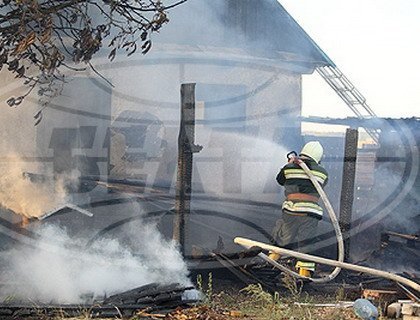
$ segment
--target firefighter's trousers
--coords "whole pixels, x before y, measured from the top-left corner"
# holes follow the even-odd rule
[[[281,248],[282,247],[307,253],[312,251],[317,233],[318,220],[315,218],[307,216],[297,216],[288,214],[283,212],[281,218],[276,223],[276,225],[273,230],[273,238]]]

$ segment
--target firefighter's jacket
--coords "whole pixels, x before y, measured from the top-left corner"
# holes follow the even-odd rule
[[[278,174],[276,179],[279,184],[285,187],[285,193],[286,199],[282,205],[283,212],[293,215],[304,216],[310,216],[318,219],[322,219],[323,213],[323,209],[318,205],[319,195],[315,187],[309,177],[299,165],[295,163],[287,163]],[[303,159],[303,160],[322,187],[326,185],[328,178],[328,173],[323,167],[311,159]]]

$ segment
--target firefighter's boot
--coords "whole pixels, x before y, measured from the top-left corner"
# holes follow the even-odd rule
[[[269,253],[268,257],[273,260],[276,261],[280,259],[280,254],[273,252],[269,252]]]
[[[315,270],[315,263],[311,262],[302,261],[298,261],[295,266],[300,275],[306,277],[311,277]]]

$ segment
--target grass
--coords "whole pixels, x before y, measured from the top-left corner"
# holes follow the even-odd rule
[[[322,303],[329,302],[335,302],[333,297],[323,297],[319,298],[310,296],[304,293],[297,296],[295,293],[291,294],[280,295],[279,293],[271,294],[263,290],[260,285],[252,285],[241,290],[240,295],[233,296],[223,292],[219,294],[220,303],[225,305],[226,308],[236,308],[246,318],[260,320],[282,319],[286,320],[298,319],[302,320],[319,319],[325,320],[358,319],[353,313],[352,309],[326,308],[317,308],[309,306],[296,305],[295,303],[320,303],[320,299]]]
[[[242,289],[225,288],[226,290],[216,292],[213,287],[213,279],[210,273],[204,280],[201,276],[197,278],[197,287],[204,292],[205,299],[202,303],[189,309],[179,309],[167,316],[147,317],[134,316],[129,320],[152,319],[179,320],[211,319],[220,320],[249,319],[256,320],[313,320],[317,319],[328,320],[353,320],[360,319],[356,316],[351,308],[337,308],[315,307],[310,305],[316,303],[337,303],[346,299],[344,291],[339,289],[334,296],[312,296],[305,292],[302,292],[302,287],[292,279],[285,277],[283,280],[284,285],[288,290],[284,292],[272,294],[266,291],[258,284],[250,285]],[[51,319],[60,320],[64,319],[75,320],[86,320],[91,319],[86,311],[84,316],[68,318],[58,314],[56,317],[49,318],[41,317],[37,319]],[[386,320],[382,315],[378,320]],[[304,305],[296,303],[306,303]]]

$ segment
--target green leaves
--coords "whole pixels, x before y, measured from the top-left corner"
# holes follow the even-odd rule
[[[68,68],[72,70],[82,70],[73,63],[84,63],[91,67],[91,60],[102,47],[104,41],[110,38],[108,59],[112,62],[120,49],[124,49],[126,57],[130,57],[140,50],[142,54],[147,54],[152,48],[151,35],[156,32],[169,21],[167,15],[168,9],[176,6],[184,1],[173,4],[166,8],[161,1],[154,1],[132,0],[128,1],[102,0],[76,0],[22,1],[0,0],[0,71],[7,65],[7,70],[17,78],[22,78],[23,85],[28,87],[28,92],[19,97],[12,97],[7,100],[7,104],[12,107],[19,105],[30,92],[37,86],[38,95],[51,97],[60,94],[60,90],[51,89],[58,82],[63,81],[63,68]],[[42,118],[42,114],[37,115],[36,121]]]

